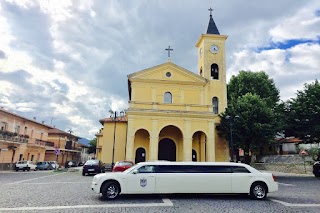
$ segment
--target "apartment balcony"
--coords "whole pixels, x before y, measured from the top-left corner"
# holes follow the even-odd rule
[[[35,143],[36,145],[48,147],[54,147],[54,143],[53,142],[45,141],[37,139],[36,138]]]
[[[27,143],[29,142],[29,138],[24,137],[20,136],[12,136],[0,134],[0,141],[5,142],[23,143]]]

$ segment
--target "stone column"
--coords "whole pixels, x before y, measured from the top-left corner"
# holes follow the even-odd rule
[[[191,129],[191,123],[190,119],[185,119],[184,135],[183,142],[183,160],[186,161],[192,161],[192,136],[190,135]]]
[[[200,160],[201,162],[205,162],[206,160],[206,138],[204,133],[201,133],[200,140]]]
[[[158,160],[158,145],[159,137],[155,136],[150,136],[150,140],[149,151],[150,155],[149,153],[149,160]]]
[[[152,129],[150,137],[149,154],[149,160],[158,160],[158,145],[159,141],[158,132],[158,120],[153,119],[152,122]]]
[[[189,138],[183,138],[183,161],[192,161],[192,137],[187,137]]]
[[[128,119],[128,129],[127,136],[126,153],[126,160],[129,160],[134,162],[134,144],[135,132],[133,130],[133,119]]]
[[[210,121],[209,124],[209,134],[207,140],[207,161],[211,162],[215,161],[215,130],[215,126],[213,121]]]

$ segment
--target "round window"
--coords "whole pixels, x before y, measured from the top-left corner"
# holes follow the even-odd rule
[[[171,73],[170,72],[166,72],[166,77],[171,77]]]

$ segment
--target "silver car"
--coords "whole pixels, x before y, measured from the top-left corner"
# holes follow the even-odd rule
[[[59,167],[59,165],[57,161],[49,161],[48,161],[50,165],[51,163],[52,168],[54,169],[58,169]]]

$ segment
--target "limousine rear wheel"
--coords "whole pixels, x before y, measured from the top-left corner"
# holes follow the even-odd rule
[[[118,183],[114,181],[110,182],[107,182],[107,183],[103,185],[102,192],[103,197],[107,199],[114,199],[119,196],[120,191],[120,187]]]
[[[250,197],[254,199],[261,200],[266,198],[267,194],[267,187],[265,183],[259,182],[257,183],[252,184],[251,188],[250,189]]]

